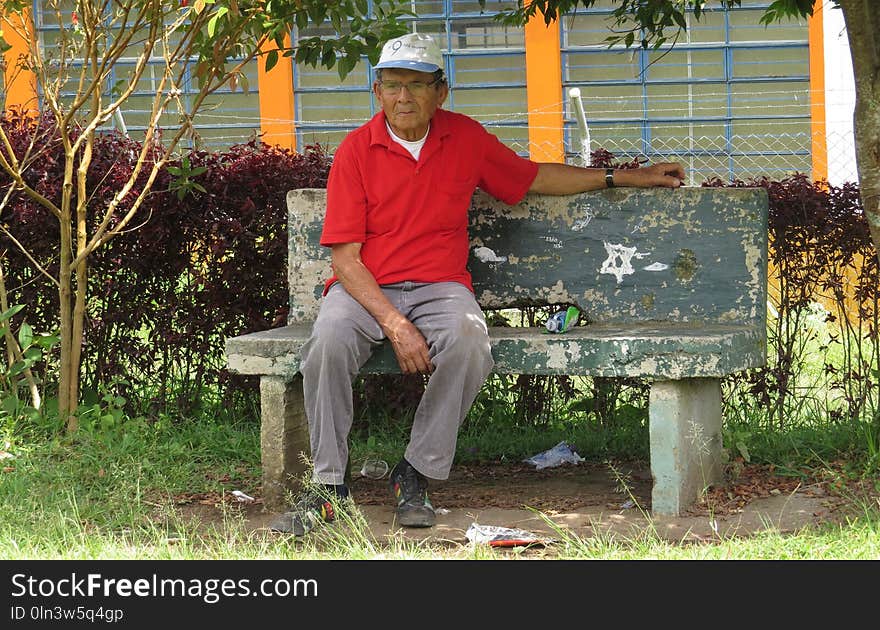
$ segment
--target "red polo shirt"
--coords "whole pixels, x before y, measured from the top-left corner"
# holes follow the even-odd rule
[[[364,264],[380,285],[405,281],[426,282],[456,281],[473,290],[467,264],[469,249],[467,214],[474,190],[478,187],[505,203],[516,204],[525,196],[537,173],[538,164],[521,157],[484,129],[481,124],[466,116],[437,108],[431,122],[430,130],[417,162],[408,151],[392,140],[387,131],[384,113],[380,112],[364,125],[348,134],[335,152],[327,187],[327,207],[321,242],[324,246],[354,242],[363,243],[360,254]],[[325,290],[335,281],[334,277],[327,281]]]

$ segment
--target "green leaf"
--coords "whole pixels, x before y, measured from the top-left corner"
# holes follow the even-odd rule
[[[19,344],[22,349],[25,349],[31,346],[33,338],[33,331],[30,325],[25,322],[21,324],[18,334],[18,338]]]
[[[295,18],[296,25],[298,29],[304,30],[308,25],[309,19],[308,14],[303,10],[301,10],[296,13]]]
[[[24,361],[19,361],[12,364],[7,373],[9,377],[14,377],[22,373],[28,366]]]
[[[772,9],[768,9],[761,17],[759,20],[759,23],[767,26],[778,19],[776,13]]]
[[[207,32],[209,36],[213,38],[215,33],[218,17],[216,13],[209,21],[207,27]]]
[[[102,429],[109,429],[113,427],[115,422],[115,417],[111,414],[104,414],[100,416],[99,421]]]
[[[267,55],[265,63],[265,71],[270,71],[277,63],[279,59],[279,55],[277,50],[271,50]]]
[[[681,29],[686,30],[687,26],[685,18],[683,14],[679,11],[676,10],[672,12],[672,16],[676,23]]]
[[[322,2],[312,2],[307,4],[307,11],[312,22],[316,26],[321,26],[325,20],[326,14],[326,5]]]
[[[750,464],[750,455],[747,447],[745,443],[741,441],[737,441],[735,445],[737,450],[746,462]]]
[[[58,335],[44,334],[39,334],[35,339],[35,344],[40,347],[46,349],[50,348],[54,346],[60,342],[60,338]]]
[[[14,390],[10,393],[6,394],[0,399],[0,409],[1,409],[9,414],[14,415],[17,411],[20,405],[20,402]]]
[[[220,19],[224,17],[228,11],[228,7],[220,7],[217,11],[211,18],[208,23],[207,30],[209,37],[214,37]]]
[[[347,55],[338,59],[338,73],[341,80],[344,80],[346,77],[356,65],[359,57],[355,55]]]
[[[314,67],[318,66],[318,61],[320,53],[319,47],[312,47],[307,50],[307,56],[306,63]]]
[[[4,321],[9,319],[17,313],[24,309],[26,305],[14,305],[7,310],[0,314],[0,321]]]

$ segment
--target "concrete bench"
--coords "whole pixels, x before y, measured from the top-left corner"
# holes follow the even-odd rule
[[[584,323],[563,334],[549,334],[543,328],[491,327],[490,333],[496,373],[612,377],[643,377],[650,380],[649,417],[650,465],[654,480],[651,509],[655,514],[676,515],[687,508],[706,487],[722,480],[721,377],[766,363],[767,191],[757,188],[615,189],[562,197],[529,195],[518,205],[510,207],[477,190],[472,202],[470,268],[478,301],[487,310],[551,304],[577,305]],[[263,498],[267,509],[280,509],[304,469],[301,452],[309,453],[308,426],[303,407],[299,355],[318,309],[323,283],[329,272],[329,251],[318,244],[327,195],[321,188],[289,191],[289,326],[228,338],[225,348],[230,371],[261,376]],[[362,373],[399,372],[390,344],[383,345],[368,362]]]

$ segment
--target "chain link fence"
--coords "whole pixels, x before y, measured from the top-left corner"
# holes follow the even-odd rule
[[[590,151],[605,149],[621,162],[636,160],[651,162],[678,161],[685,166],[689,184],[694,185],[716,178],[726,181],[763,178],[780,180],[797,173],[838,186],[858,180],[855,157],[855,145],[850,113],[838,108],[829,111],[828,124],[814,123],[809,115],[773,117],[740,111],[736,118],[696,121],[677,119],[644,119],[635,111],[620,110],[615,121],[597,117],[590,120],[591,108],[581,117],[573,100],[570,104],[560,103],[543,111],[496,113],[486,108],[476,112],[467,112],[482,123],[503,142],[520,154],[539,161],[557,161],[561,158],[571,164],[586,165]],[[343,119],[294,120],[299,145],[320,144],[331,153],[346,134],[366,120],[348,117]],[[533,121],[540,118],[563,119],[562,126],[543,126]]]
[[[774,180],[782,179],[797,173],[806,175],[815,180],[827,180],[834,185],[858,181],[855,157],[855,145],[852,131],[831,133],[777,134],[748,134],[732,136],[670,136],[652,140],[648,149],[642,139],[608,136],[589,144],[590,150],[605,149],[621,162],[627,162],[637,159],[650,162],[677,161],[683,164],[687,173],[689,185],[697,185],[715,177],[723,181],[757,179],[763,177]],[[558,154],[558,147],[551,142],[531,146],[533,159],[546,160]],[[584,152],[580,144],[576,143],[579,151],[566,150],[566,163],[580,165],[588,164],[589,151]],[[530,146],[527,142],[508,142],[509,146],[520,153],[528,154]],[[801,145],[801,150],[779,149],[793,146]]]
[[[775,133],[753,133],[714,135],[702,133],[700,127],[692,127],[695,135],[666,133],[661,137],[646,138],[633,135],[628,128],[616,135],[614,127],[602,127],[601,134],[595,134],[588,144],[582,141],[581,135],[574,126],[554,130],[563,137],[564,160],[569,164],[586,165],[590,150],[605,149],[622,163],[638,159],[649,162],[678,161],[685,166],[689,184],[696,185],[713,178],[729,181],[766,177],[773,180],[780,180],[799,172],[817,180],[825,179],[837,186],[847,182],[857,182],[854,136],[852,130],[837,130],[825,132],[792,132],[782,129]],[[526,124],[496,124],[487,125],[502,141],[518,153],[539,161],[556,161],[561,153],[559,143],[554,141],[536,142],[529,140],[529,130]],[[347,131],[336,121],[323,121],[317,126],[310,120],[308,131],[301,133],[302,144],[322,144],[331,154]]]

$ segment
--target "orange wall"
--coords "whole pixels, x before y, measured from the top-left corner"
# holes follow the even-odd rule
[[[280,56],[278,62],[269,72],[265,72],[264,57],[258,58],[259,69],[258,80],[262,141],[270,145],[278,145],[294,151],[296,147],[292,57]],[[269,39],[262,48],[264,53],[276,48],[275,43]],[[289,35],[284,42],[285,47],[290,47]]]
[[[542,15],[536,15],[525,27],[526,74],[529,135],[529,151],[531,159],[540,162],[564,163],[563,110],[559,22],[555,21],[549,26],[545,26]]]
[[[24,24],[18,14],[0,17],[0,27],[3,31],[4,38],[11,47],[4,55],[6,64],[5,81],[6,96],[5,101],[5,107],[18,106],[36,111],[38,107],[36,80],[35,76],[31,71],[20,69],[19,64],[20,57],[29,57],[28,40],[21,36],[19,31],[33,33],[29,12],[25,12],[24,17]]]
[[[817,2],[812,16],[808,21],[811,110],[812,166],[813,172],[813,180],[827,180],[828,174],[828,161],[826,131],[825,87],[824,30],[822,2]]]

